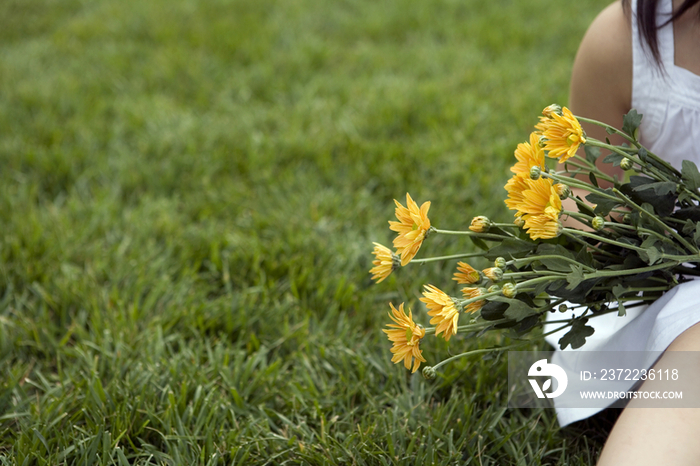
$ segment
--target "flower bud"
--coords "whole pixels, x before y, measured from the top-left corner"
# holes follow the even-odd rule
[[[487,217],[483,216],[477,216],[472,219],[471,224],[469,228],[472,231],[479,233],[484,233],[488,231],[492,224],[492,223]]]
[[[567,311],[568,310],[568,306],[565,304],[561,304],[558,309],[559,312],[563,313]]]
[[[548,140],[543,136],[540,136],[538,140],[538,145],[540,148],[544,148],[545,147]]]
[[[633,161],[631,159],[627,158],[623,158],[620,162],[620,167],[624,170],[628,170],[632,169],[633,165]]]
[[[473,284],[477,283],[481,281],[481,277],[480,272],[476,270],[468,264],[464,262],[458,262],[457,272],[454,275],[453,280],[454,280],[461,284]]]
[[[495,261],[494,262],[495,267],[502,268],[500,269],[505,269],[506,266],[506,262],[505,258],[501,257],[497,257]]]
[[[432,380],[436,378],[436,373],[435,369],[431,366],[425,366],[422,371],[424,378],[428,380]]]
[[[600,231],[604,228],[605,224],[605,222],[604,218],[600,216],[597,216],[593,218],[592,222],[592,226],[596,231]]]
[[[495,292],[500,290],[500,287],[498,285],[494,284],[495,285],[490,286],[487,291],[490,293]]]
[[[632,220],[632,216],[629,214],[624,214],[622,219],[625,224],[631,224]]]
[[[552,114],[555,113],[560,116],[562,116],[562,107],[556,104],[552,104],[543,109],[542,113],[545,117],[552,118]]]
[[[502,292],[503,296],[508,297],[506,298],[511,298],[515,297],[517,289],[517,286],[514,284],[509,282],[503,285]]]
[[[503,271],[501,268],[497,267],[491,267],[493,268],[488,268],[483,270],[482,273],[490,280],[494,282],[497,282],[503,279]]]
[[[524,226],[525,222],[523,218],[521,217],[516,217],[513,222],[513,224],[517,226],[522,228]]]
[[[570,189],[567,185],[559,183],[554,185],[554,187],[560,199],[565,199],[569,197],[571,193]]]
[[[542,169],[539,166],[535,165],[530,168],[529,176],[531,180],[538,180],[540,177]]]

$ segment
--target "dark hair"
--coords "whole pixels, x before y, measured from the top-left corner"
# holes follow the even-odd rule
[[[661,63],[657,33],[656,14],[658,0],[636,0],[637,12],[637,20],[639,35],[648,45],[656,62]],[[685,0],[680,7],[662,26],[674,21],[692,7],[700,1],[700,0]],[[623,10],[629,14],[630,0],[622,0]]]

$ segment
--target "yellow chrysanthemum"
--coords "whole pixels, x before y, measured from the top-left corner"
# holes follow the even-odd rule
[[[516,217],[520,217],[522,214],[519,210],[519,205],[524,201],[523,192],[528,189],[530,180],[528,175],[522,174],[516,174],[508,181],[505,187],[508,193],[508,199],[505,200],[505,203],[510,210],[516,210]]]
[[[472,284],[480,282],[480,276],[479,272],[468,264],[464,262],[458,262],[458,266],[457,268],[458,272],[454,273],[453,280],[460,284]]]
[[[542,135],[545,140],[544,150],[547,151],[547,156],[551,158],[558,158],[560,163],[562,163],[574,156],[580,144],[585,144],[586,140],[580,124],[573,114],[564,106],[561,115],[555,112],[551,112],[549,118],[542,118],[536,128],[542,131]]]
[[[425,290],[423,294],[424,297],[419,299],[426,304],[429,310],[427,314],[433,317],[430,321],[431,324],[436,324],[436,336],[444,332],[444,337],[447,342],[453,334],[457,333],[459,314],[458,310],[453,299],[437,288],[431,285],[425,285]]]
[[[411,310],[407,316],[401,303],[398,310],[390,302],[391,310],[389,317],[396,323],[387,325],[388,329],[381,330],[386,333],[389,339],[393,344],[391,351],[393,353],[392,362],[397,363],[403,360],[406,369],[411,369],[411,364],[413,364],[412,372],[415,372],[419,367],[421,362],[426,362],[419,347],[420,340],[425,336],[425,330],[420,326],[413,322]]]
[[[532,239],[536,239],[540,238],[544,239],[553,238],[559,235],[561,226],[559,219],[562,209],[562,204],[557,191],[557,186],[549,179],[541,178],[537,180],[528,180],[529,188],[522,192],[523,201],[517,207],[518,212],[522,215],[525,222],[524,227]]]
[[[537,166],[543,169],[545,168],[545,153],[543,148],[539,144],[540,133],[535,132],[530,133],[530,141],[528,142],[518,144],[514,154],[518,161],[514,166],[510,168],[511,172],[518,174],[522,174],[529,176],[532,167]]]
[[[556,187],[551,179],[543,178],[535,180],[527,180],[528,188],[521,192],[523,199],[516,208],[523,214],[543,215],[549,209],[555,209],[550,212],[556,211],[557,217],[562,208],[561,200],[558,195]]]
[[[399,222],[389,221],[390,229],[398,233],[398,236],[394,239],[393,244],[396,249],[397,254],[401,255],[401,265],[404,266],[410,262],[419,250],[430,229],[431,224],[427,216],[428,211],[430,207],[430,202],[423,203],[420,209],[407,192],[406,198],[407,206],[405,207],[395,200],[396,207],[395,214]]]
[[[373,243],[374,245],[373,254],[375,255],[375,259],[373,262],[374,267],[368,272],[372,274],[372,279],[377,281],[379,283],[388,277],[392,272],[394,270],[400,267],[400,262],[399,257],[388,248],[378,243]]]
[[[537,216],[525,216],[525,224],[524,228],[527,229],[529,236],[534,240],[539,238],[544,239],[548,239],[557,237],[561,234],[562,224],[558,219],[554,219],[547,215],[541,215]]]
[[[476,298],[482,295],[483,293],[481,289],[476,287],[466,287],[461,290],[465,299],[469,299]],[[478,300],[467,305],[465,312],[472,313],[479,312],[484,305],[486,301],[484,300]]]

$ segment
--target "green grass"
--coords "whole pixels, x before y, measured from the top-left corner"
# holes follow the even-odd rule
[[[605,438],[605,426],[558,430],[553,411],[506,410],[506,362],[473,358],[452,364],[445,376],[431,383],[392,364],[383,328],[389,303],[405,302],[420,314],[419,291],[424,282],[447,283],[452,264],[410,268],[375,286],[369,279],[371,241],[390,244],[394,197],[402,200],[408,190],[417,201],[432,200],[431,219],[440,228],[464,228],[474,215],[509,218],[501,201],[514,146],[525,139],[541,108],[554,101],[565,103],[572,60],[585,27],[607,2],[554,2],[547,0],[473,2],[452,0],[417,1],[103,0],[6,0],[0,3],[0,448],[0,465],[11,464],[369,464],[587,465],[594,462]],[[464,251],[472,247],[460,239],[435,237],[421,254]],[[447,347],[427,338],[425,356],[435,362]],[[483,345],[484,341],[452,339],[451,352]]]

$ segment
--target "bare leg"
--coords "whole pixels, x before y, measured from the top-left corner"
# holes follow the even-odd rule
[[[634,408],[634,403],[638,400],[632,400],[623,412],[612,430],[599,459],[598,466],[650,465],[671,464],[675,466],[696,465],[700,464],[700,409],[692,408]],[[678,337],[666,351],[700,351],[700,324],[696,324]],[[655,390],[655,382],[647,380],[639,390]],[[663,356],[655,365],[655,369],[673,369],[666,366]],[[700,367],[695,367],[691,376],[696,378],[700,377]],[[690,396],[699,396],[694,393]]]

